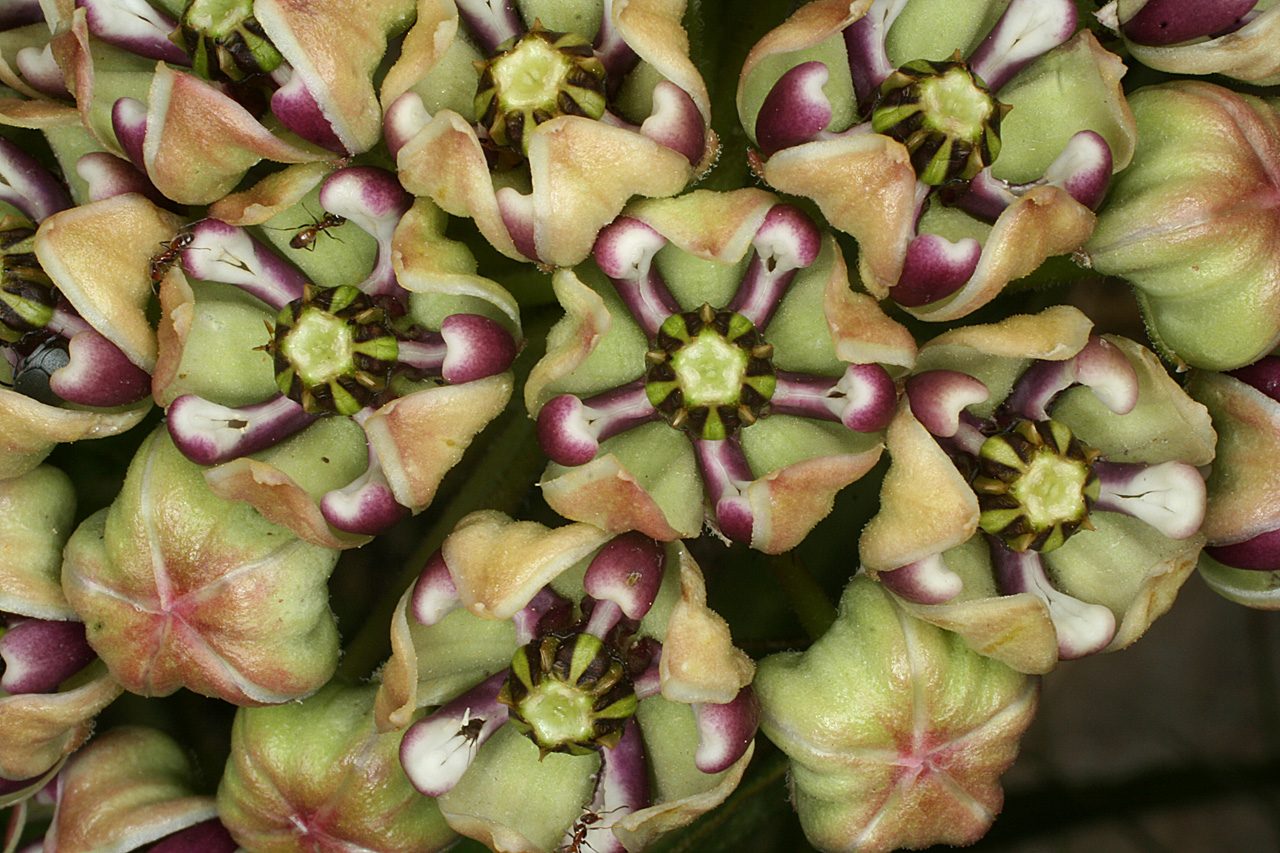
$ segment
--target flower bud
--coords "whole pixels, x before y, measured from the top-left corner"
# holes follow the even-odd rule
[[[844,592],[836,622],[808,651],[773,654],[760,662],[755,682],[762,708],[761,730],[789,755],[792,798],[808,840],[820,850],[867,853],[973,843],[985,833],[1004,801],[998,778],[1013,763],[1020,739],[1035,714],[1039,681],[972,651],[959,636],[914,618],[890,595],[864,576],[857,576]]]
[[[242,708],[237,714],[231,736],[231,755],[218,790],[219,817],[242,847],[261,853],[309,853],[314,850],[358,849],[372,853],[430,853],[450,845],[455,838],[432,799],[420,796],[403,772],[399,759],[400,732],[380,733],[374,728],[373,706],[376,686],[346,687],[331,683],[304,701],[265,708]]]

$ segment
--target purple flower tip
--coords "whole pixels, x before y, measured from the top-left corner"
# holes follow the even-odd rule
[[[826,129],[832,118],[832,107],[823,89],[830,77],[830,71],[823,62],[811,61],[797,66],[784,74],[765,98],[756,122],[756,136],[761,152],[766,158],[781,150],[807,142]]]
[[[455,314],[444,319],[440,331],[446,346],[446,353],[442,366],[442,376],[450,384],[459,384],[499,374],[509,368],[518,353],[517,344],[510,332],[498,322],[479,315]]]
[[[566,394],[555,397],[546,403],[538,414],[536,429],[539,446],[550,459],[561,465],[574,466],[585,464],[594,458],[599,448],[596,432],[591,421],[591,412],[577,396]]]
[[[786,271],[807,267],[815,261],[821,249],[821,233],[812,219],[799,208],[792,205],[780,204],[771,208],[752,241],[753,246],[759,255],[766,260],[770,272]]]
[[[55,692],[59,684],[80,670],[97,657],[87,643],[84,625],[77,621],[58,621],[10,617],[8,628],[0,639],[0,658],[4,663],[3,677],[0,677],[0,688],[10,694]]]
[[[879,573],[878,580],[894,593],[908,600],[922,604],[942,604],[955,598],[963,589],[963,579],[947,566],[942,554],[935,554],[923,559],[886,572]]]
[[[306,413],[301,406],[283,395],[277,395],[264,403],[236,409],[216,404],[194,395],[184,395],[177,398],[167,409],[167,428],[176,446],[191,461],[204,465],[213,465],[268,448],[312,423],[317,416]]]
[[[327,492],[320,501],[320,509],[327,522],[335,528],[347,532],[362,535],[378,535],[386,532],[411,514],[409,510],[397,502],[389,487],[383,482],[362,478],[343,488]]]
[[[678,86],[668,81],[661,81],[654,89],[652,97],[653,108],[651,114],[642,124],[640,130],[642,135],[681,154],[696,166],[702,158],[706,145],[706,128],[702,115],[690,95]]]
[[[960,414],[967,406],[984,402],[991,396],[988,388],[978,379],[957,371],[933,370],[910,377],[906,383],[905,390],[913,415],[932,435],[948,438],[956,434],[960,425]]]
[[[1132,42],[1154,46],[1171,45],[1232,30],[1241,24],[1241,19],[1256,6],[1257,0],[1214,0],[1210,3],[1203,0],[1147,0],[1130,19],[1121,23],[1122,32]]]
[[[396,158],[400,150],[430,121],[431,117],[427,112],[420,96],[413,92],[407,92],[396,99],[387,109],[383,120],[385,141],[392,158]]]
[[[610,278],[628,280],[640,277],[647,273],[653,257],[667,242],[666,238],[641,221],[628,217],[620,217],[600,231],[593,249],[593,258],[603,273]]]
[[[410,609],[415,619],[421,624],[429,627],[436,624],[447,615],[462,605],[456,585],[439,549],[428,560],[415,584],[410,603]]]
[[[108,339],[96,331],[90,330],[77,333],[68,343],[69,362],[50,375],[49,388],[65,401],[89,406],[110,407],[130,404],[146,398],[151,392],[151,378],[148,373],[135,365]]]
[[[937,234],[925,233],[914,238],[909,244],[901,275],[891,294],[894,301],[905,307],[919,307],[936,302],[956,292],[970,279],[976,269],[982,253],[982,246],[976,239],[966,238],[953,242]]]
[[[1251,364],[1229,372],[1227,375],[1247,384],[1273,400],[1280,402],[1280,357],[1272,356],[1266,356]]]
[[[600,550],[590,564],[584,578],[584,590],[596,600],[608,600],[617,604],[629,619],[639,620],[648,612],[655,599],[664,575],[665,551],[657,541],[638,533],[633,532],[623,534],[613,539]]]
[[[1242,542],[1226,545],[1211,545],[1204,549],[1206,554],[1224,565],[1235,568],[1258,571],[1280,571],[1280,529],[1263,533]]]
[[[698,745],[695,752],[695,766],[704,773],[718,773],[726,769],[743,756],[753,739],[760,721],[761,708],[752,688],[748,686],[741,689],[735,699],[726,704],[696,703],[692,705],[698,730]]]
[[[406,774],[416,789],[428,796],[440,796],[452,790],[472,763],[480,747],[508,718],[508,708],[496,700],[508,672],[504,669],[408,728],[401,742],[400,759]]]

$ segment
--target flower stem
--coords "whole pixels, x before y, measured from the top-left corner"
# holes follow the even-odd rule
[[[810,639],[815,641],[823,635],[835,620],[836,610],[830,599],[821,588],[812,574],[793,551],[768,557],[769,566]]]

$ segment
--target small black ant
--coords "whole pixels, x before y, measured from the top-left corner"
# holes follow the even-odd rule
[[[346,218],[332,213],[326,213],[323,217],[315,219],[312,223],[300,227],[288,243],[292,249],[312,251],[320,234],[331,228],[340,226],[346,222]]]
[[[603,820],[604,816],[624,807],[620,806],[612,809],[597,813],[588,809],[574,822],[570,829],[570,836],[569,841],[557,848],[558,853],[581,853],[581,845],[586,844],[589,849],[595,850],[586,840],[588,834],[593,826]]]
[[[152,282],[157,283],[161,281],[172,265],[176,262],[181,251],[187,248],[195,240],[195,235],[191,231],[183,229],[170,240],[160,243],[162,251],[151,258],[150,265],[150,273]]]

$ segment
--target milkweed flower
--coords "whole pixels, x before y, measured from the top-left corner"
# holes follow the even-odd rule
[[[721,802],[734,789],[751,755],[759,708],[749,685],[753,664],[732,645],[727,624],[707,606],[701,572],[682,546],[662,544],[634,532],[616,536],[582,523],[553,529],[486,510],[463,519],[400,602],[392,629],[393,656],[384,669],[376,712],[383,728],[408,727],[401,743],[401,761],[415,788],[436,799],[450,827],[498,849],[548,852],[573,843],[605,853],[641,848],[664,832],[687,823]],[[418,708],[434,708],[419,719]]]
[[[382,99],[387,106],[385,135],[406,189],[433,200],[449,213],[472,218],[487,241],[506,256],[550,266],[576,265],[588,255],[598,231],[614,219],[632,196],[672,197],[709,168],[719,148],[710,126],[707,88],[688,56],[688,39],[682,24],[685,2],[644,1],[547,4],[434,0],[420,4],[417,20],[383,86]]]
[[[1095,14],[1103,24],[1120,35],[1130,56],[1149,67],[1177,74],[1220,74],[1257,85],[1275,85],[1280,82],[1280,16],[1273,4],[1256,0],[1221,0],[1212,4],[1191,0],[1113,0]]]
[[[1134,145],[1133,122],[1119,84],[1125,67],[1086,31],[1077,32],[1077,11],[1071,0],[1015,0],[1011,3],[956,4],[938,0],[824,0],[806,5],[757,44],[747,59],[738,89],[739,118],[759,150],[757,172],[777,190],[813,199],[833,226],[854,236],[859,242],[859,271],[863,284],[876,298],[890,297],[918,318],[941,321],[961,318],[994,298],[1009,282],[1035,271],[1047,258],[1077,250],[1088,237],[1112,173],[1127,165]]]
[[[415,202],[388,171],[355,165],[324,176],[316,199],[323,209],[354,227],[331,240],[338,263],[311,265],[312,276],[288,263],[246,227],[210,217],[191,225],[176,264],[161,284],[161,363],[155,384],[157,400],[166,406],[168,430],[178,448],[192,461],[209,466],[208,483],[223,498],[245,501],[305,539],[330,548],[359,545],[430,503],[441,478],[459,459],[472,438],[509,400],[520,325],[515,301],[499,286],[476,275],[455,245],[442,239],[443,217],[428,201]],[[319,176],[304,172],[282,179],[306,182]],[[267,231],[288,244],[298,235]]]
[[[924,344],[885,442],[892,462],[882,487],[880,511],[863,530],[858,549],[865,568],[897,594],[911,614],[961,634],[975,649],[1029,673],[1046,672],[1063,660],[1130,645],[1168,607],[1195,564],[1205,537],[1198,531],[1205,514],[1206,487],[1198,468],[1214,460],[1215,435],[1205,408],[1188,397],[1148,350],[1122,337],[1091,335],[1089,321],[1074,308],[1060,307],[991,324],[951,330]]]
[[[599,234],[590,264],[557,272],[552,284],[566,312],[526,387],[526,404],[538,422],[538,439],[551,461],[542,482],[544,498],[560,514],[614,531],[633,529],[662,540],[697,536],[704,523],[725,537],[773,554],[794,547],[830,509],[836,492],[861,477],[875,462],[898,395],[893,374],[913,364],[915,341],[866,294],[851,291],[840,249],[803,212],[761,191],[749,189],[722,194],[702,190],[677,199],[638,202]]]
[[[867,853],[973,843],[985,833],[1004,802],[999,777],[1012,763],[1037,706],[1038,680],[974,652],[955,634],[919,620],[871,580],[860,574],[846,587],[834,625],[806,651],[774,654],[761,661],[755,682],[762,706],[761,730],[790,757],[790,795],[809,841],[820,850]]]

